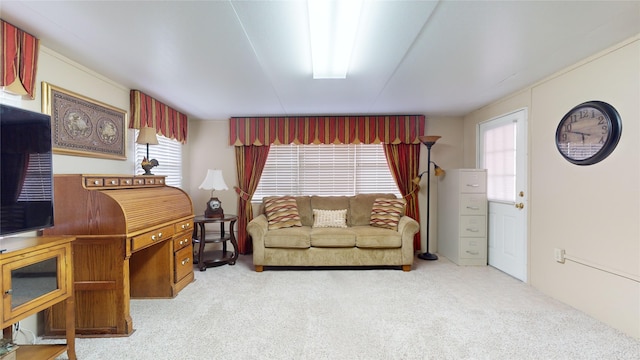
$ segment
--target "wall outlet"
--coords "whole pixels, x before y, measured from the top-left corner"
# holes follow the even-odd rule
[[[566,262],[565,261],[565,251],[564,249],[556,248],[554,250],[554,258],[557,262],[562,263]]]

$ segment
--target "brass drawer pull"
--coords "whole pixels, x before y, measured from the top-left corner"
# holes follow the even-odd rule
[[[183,265],[185,265],[189,263],[190,259],[191,258],[187,258],[185,259],[180,263]]]

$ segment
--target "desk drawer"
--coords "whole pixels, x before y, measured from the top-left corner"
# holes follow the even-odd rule
[[[176,234],[181,232],[183,231],[187,231],[192,232],[193,230],[193,222],[191,218],[190,220],[186,220],[175,224],[175,230],[174,230]]]
[[[170,239],[174,234],[174,229],[173,225],[169,225],[146,233],[132,238],[131,251],[134,252],[138,250],[151,245],[157,242]]]
[[[192,262],[193,253],[192,246],[187,246],[176,252],[174,257],[175,265],[175,283],[189,274],[193,271],[193,260]]]
[[[192,243],[192,234],[190,231],[189,233],[185,233],[174,237],[174,242],[173,246],[174,252],[179,250],[187,246]]]

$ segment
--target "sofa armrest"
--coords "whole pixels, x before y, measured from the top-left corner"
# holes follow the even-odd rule
[[[419,231],[420,227],[419,223],[411,217],[407,216],[402,216],[398,224],[398,231],[401,235],[402,239],[402,256],[403,264],[411,265],[413,263],[414,255],[414,250],[413,245],[414,235]]]
[[[247,233],[251,236],[253,245],[253,258],[254,266],[259,266],[264,265],[264,238],[268,230],[268,222],[266,217],[263,213],[249,222],[247,226]]]

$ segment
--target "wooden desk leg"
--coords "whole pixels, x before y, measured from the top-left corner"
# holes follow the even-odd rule
[[[70,297],[66,299],[66,332],[67,350],[68,360],[77,360],[75,349],[75,316],[74,293]]]

